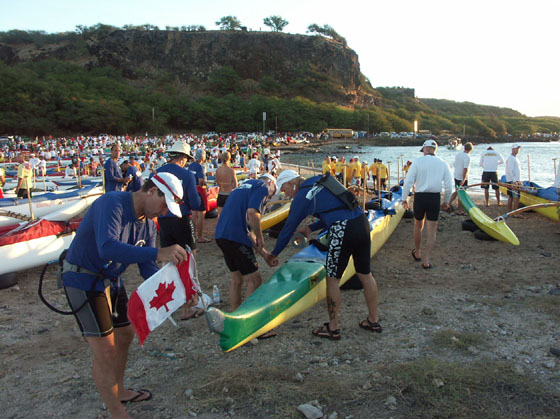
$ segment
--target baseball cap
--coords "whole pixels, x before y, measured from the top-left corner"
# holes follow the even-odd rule
[[[431,139],[429,139],[424,142],[421,149],[420,148],[420,152],[423,152],[424,147],[432,147],[436,149],[437,149],[438,145],[436,141]]]
[[[520,148],[521,146],[519,144],[515,143],[512,145],[512,149],[516,148]]]
[[[276,195],[277,194],[279,194],[281,189],[284,184],[290,181],[299,177],[299,175],[296,171],[292,170],[283,170],[279,175],[276,181],[277,185]]]
[[[177,177],[170,173],[161,172],[154,175],[151,179],[161,192],[163,192],[165,197],[168,209],[174,215],[180,218],[182,217],[180,206],[183,202],[182,198],[183,196],[183,190],[181,182]]]
[[[128,160],[123,158],[122,158],[118,160],[118,163],[117,163],[119,167],[124,163],[129,161]]]
[[[195,160],[201,160],[205,154],[205,152],[202,148],[198,148],[195,153]]]

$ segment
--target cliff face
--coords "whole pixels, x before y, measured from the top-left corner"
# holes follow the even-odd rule
[[[223,67],[232,67],[242,79],[249,79],[258,82],[266,76],[285,86],[290,86],[296,78],[305,79],[317,76],[334,94],[315,92],[320,97],[310,98],[320,101],[325,100],[328,96],[335,97],[340,104],[352,106],[361,106],[373,103],[373,97],[365,93],[360,78],[360,69],[357,53],[341,44],[322,37],[263,32],[221,31],[189,32],[167,31],[116,30],[102,35],[96,34],[85,40],[80,40],[81,47],[66,42],[42,47],[0,44],[0,59],[10,65],[22,61],[53,58],[71,61],[90,66],[112,66],[122,71],[125,76],[131,79],[155,78],[164,76],[173,78],[182,84],[188,85],[194,82],[206,82],[213,70]]]

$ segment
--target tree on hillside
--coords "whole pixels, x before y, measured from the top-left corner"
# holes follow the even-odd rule
[[[233,16],[229,15],[231,16],[226,16],[221,18],[219,21],[215,22],[216,25],[221,27],[219,28],[222,30],[233,30],[240,29],[241,27],[241,23],[237,17]]]
[[[320,26],[316,24],[312,24],[308,26],[307,33],[316,33],[330,38],[336,41],[342,43],[346,48],[347,44],[346,39],[339,34],[329,25]]]
[[[285,26],[286,26],[290,23],[288,21],[277,15],[273,15],[273,16],[266,17],[263,21],[265,25],[270,27],[273,31],[278,32],[282,32]]]

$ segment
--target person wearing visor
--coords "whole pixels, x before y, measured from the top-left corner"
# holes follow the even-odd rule
[[[93,380],[112,418],[129,418],[123,404],[130,402],[148,401],[152,398],[151,392],[145,389],[135,390],[124,386],[124,376],[130,343],[135,335],[127,316],[128,297],[121,276],[130,264],[137,264],[143,278],[147,279],[159,270],[157,262],[179,264],[188,258],[186,252],[179,244],[156,249],[156,228],[152,218],[164,215],[169,211],[181,218],[180,205],[182,201],[183,191],[179,179],[170,173],[160,173],[144,183],[139,192],[109,192],[98,198],[87,212],[77,231],[64,260],[62,278],[65,291],[69,305],[74,313],[79,327],[93,354]]]
[[[277,266],[278,256],[288,243],[294,232],[302,233],[307,237],[314,231],[321,229],[328,229],[331,238],[326,260],[327,290],[326,299],[329,317],[329,322],[313,330],[312,335],[333,340],[340,340],[339,316],[341,297],[339,282],[351,256],[353,256],[356,272],[363,286],[368,312],[367,318],[359,323],[360,327],[369,331],[381,333],[382,329],[378,316],[378,289],[370,268],[370,255],[371,241],[369,224],[367,218],[360,207],[350,208],[327,188],[316,183],[321,180],[322,175],[314,176],[306,180],[293,170],[284,170],[277,179],[278,193],[284,192],[289,198],[293,198],[288,218],[285,225],[280,233],[274,249],[267,258],[268,265]],[[310,225],[297,229],[298,225],[309,215],[314,215],[318,220]]]
[[[276,182],[274,177],[269,174],[264,174],[258,179],[249,179],[231,192],[224,206],[216,226],[215,236],[217,245],[221,249],[227,266],[231,273],[231,281],[229,293],[231,311],[237,309],[242,301],[242,290],[243,282],[247,282],[246,298],[262,284],[262,280],[253,248],[266,259],[268,253],[264,247],[264,239],[261,227],[261,217],[268,198],[274,195],[276,191]]]

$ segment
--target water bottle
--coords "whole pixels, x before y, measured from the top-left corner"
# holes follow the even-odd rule
[[[214,285],[213,288],[213,303],[214,305],[218,305],[220,304],[220,300],[219,289],[217,285]]]

